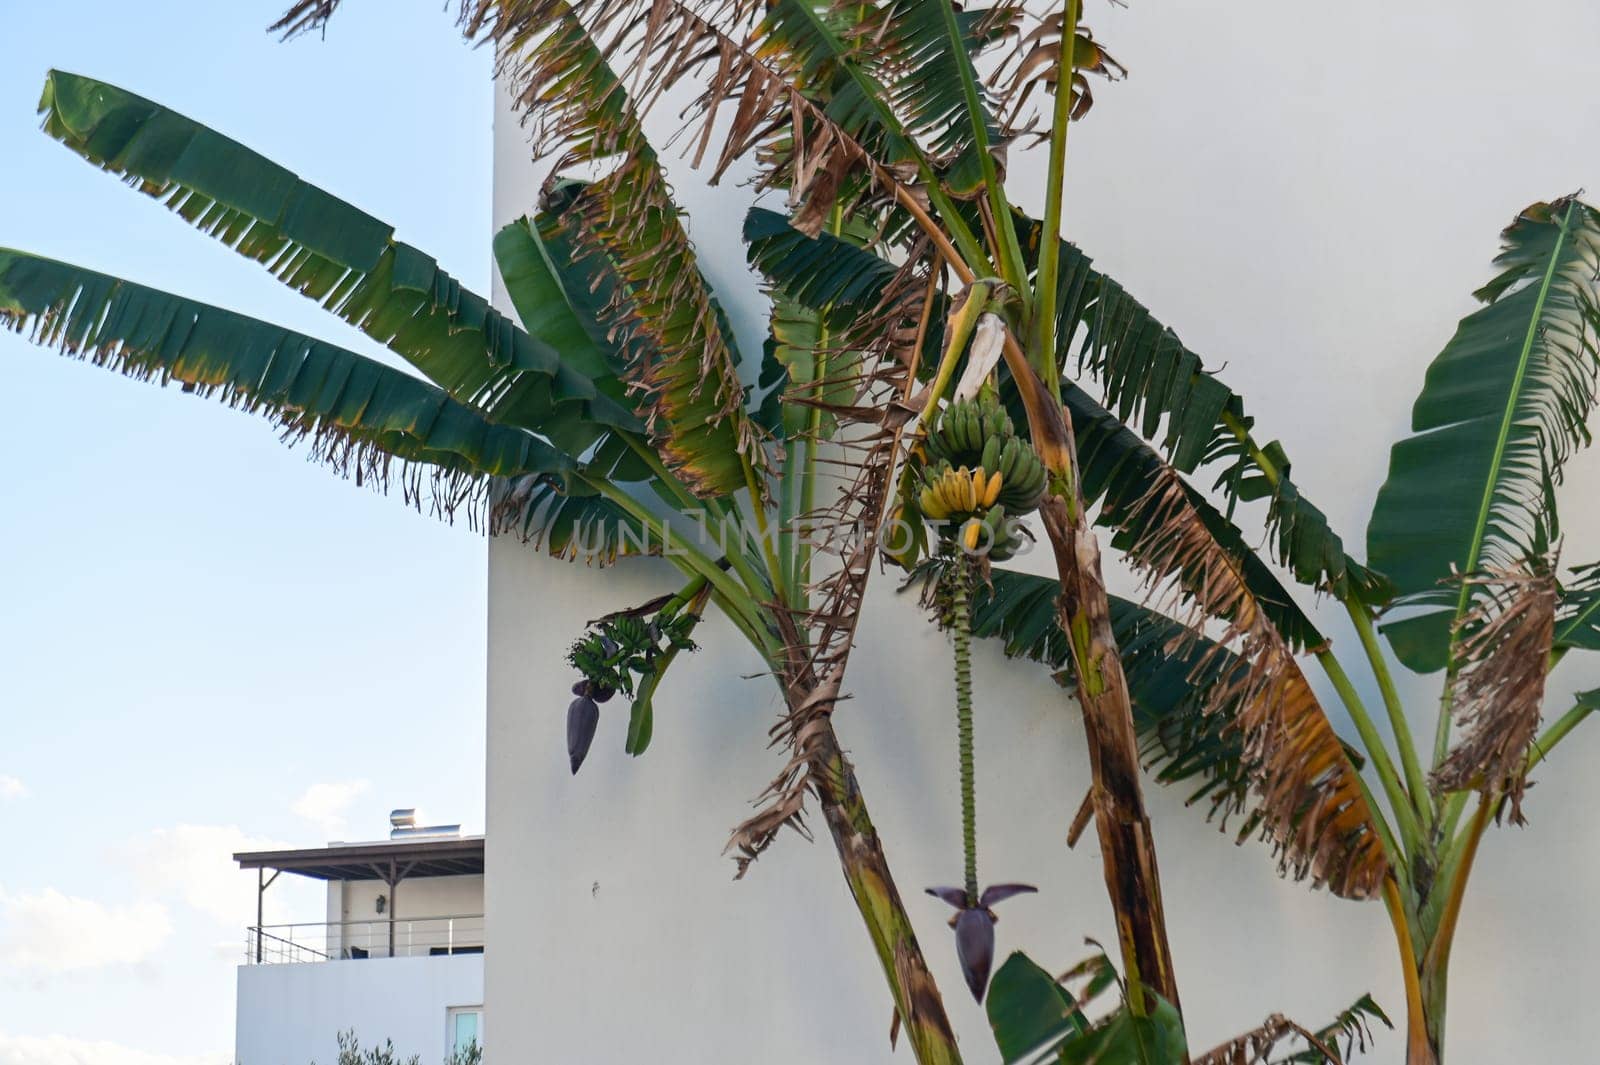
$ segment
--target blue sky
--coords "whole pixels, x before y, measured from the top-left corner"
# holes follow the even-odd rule
[[[232,1048],[233,968],[253,913],[253,879],[232,869],[228,854],[239,846],[378,836],[391,806],[405,805],[482,830],[485,545],[465,527],[452,529],[336,477],[279,444],[270,426],[249,416],[61,358],[5,333],[0,336],[0,452],[8,456],[0,503],[0,1065],[173,1065],[226,1060]],[[439,0],[352,1],[325,37],[282,44],[264,32],[285,0],[79,2],[6,6],[6,41],[0,67],[0,243],[105,270],[271,320],[376,355],[376,347],[243,260],[41,134],[34,109],[46,69],[57,67],[118,83],[216,127],[385,219],[479,292],[488,290],[491,171],[491,56],[464,45]],[[283,891],[284,916],[315,919],[316,895]]]

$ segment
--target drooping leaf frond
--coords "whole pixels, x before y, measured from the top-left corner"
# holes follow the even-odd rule
[[[699,496],[725,495],[747,485],[747,471],[763,469],[766,459],[756,428],[748,417],[731,335],[703,277],[656,153],[645,136],[631,100],[599,48],[565,2],[505,4],[475,12],[468,30],[485,32],[500,49],[500,70],[535,130],[536,150],[555,159],[554,172],[559,177],[572,167],[597,165],[605,171],[578,191],[568,216],[581,251],[614,269],[619,280],[616,296],[603,310],[626,355],[626,381],[643,397],[649,426],[670,468]]]
[[[1466,579],[1477,585],[1476,606],[1460,621],[1457,648],[1459,667],[1455,675],[1450,712],[1463,727],[1463,735],[1433,775],[1433,786],[1444,791],[1476,789],[1507,798],[1512,823],[1524,823],[1521,808],[1527,760],[1540,723],[1549,657],[1553,641],[1558,597],[1556,583],[1548,568],[1519,566],[1512,570],[1481,574]]]
[[[788,298],[809,309],[825,314],[836,326],[847,327],[875,309],[899,272],[896,266],[856,243],[825,233],[809,236],[793,227],[783,214],[756,206],[747,213],[743,231],[749,263]]]
[[[1378,494],[1368,531],[1369,558],[1422,613],[1384,626],[1399,659],[1413,670],[1429,672],[1449,665],[1457,622],[1470,611],[1477,584],[1448,582],[1453,575],[1506,569],[1546,554],[1554,538],[1555,490],[1572,450],[1588,443],[1600,346],[1600,212],[1572,197],[1527,207],[1502,234],[1497,276],[1474,295],[1485,305],[1461,321],[1454,335],[1432,364],[1412,412],[1413,435],[1393,445],[1387,480]]]
[[[1086,505],[1101,503],[1097,523],[1117,530],[1112,545],[1124,551],[1142,531],[1128,523],[1137,503],[1161,484],[1172,470],[1155,450],[1081,389],[1070,384],[1063,389],[1063,403],[1071,417],[1078,449],[1083,493]],[[1303,650],[1321,646],[1326,640],[1267,564],[1246,544],[1240,531],[1196,490],[1179,479],[1182,491],[1208,533],[1236,563],[1252,600],[1293,649]]]
[[[397,482],[407,502],[419,507],[425,500],[446,519],[465,507],[476,522],[484,515],[490,478],[560,476],[571,462],[533,433],[493,423],[431,384],[343,349],[267,323],[60,262],[0,248],[0,323],[43,344],[135,379],[180,383],[186,391],[215,396],[229,406],[263,414],[282,429],[287,442],[310,438],[313,456],[343,474],[382,489]]]
[[[54,70],[47,80],[41,104],[47,132],[90,161],[112,171],[229,246],[268,267],[279,278],[400,355],[456,399],[483,412],[492,421],[534,429],[570,456],[580,454],[606,427],[641,428],[631,412],[598,393],[588,379],[563,363],[560,353],[520,329],[454,280],[423,252],[394,240],[392,228],[308,183],[256,153],[194,121],[117,87]]]
[[[1213,813],[1225,816],[1245,809],[1250,782],[1241,735],[1233,728],[1229,712],[1209,712],[1209,692],[1231,682],[1246,664],[1202,638],[1196,639],[1181,623],[1133,601],[1111,596],[1111,617],[1147,765],[1162,783],[1196,785],[1189,802],[1207,801]],[[988,583],[977,586],[972,603],[972,634],[1003,641],[1006,655],[1031,659],[1059,671],[1069,671],[1073,664],[1067,640],[1060,628],[1056,601],[1061,591],[1057,579],[993,568]],[[923,565],[914,579],[931,575],[931,565]],[[1066,672],[1057,672],[1057,680],[1066,681]]]
[[[1204,366],[1200,358],[1116,281],[1094,269],[1091,260],[1073,244],[1062,241],[1058,291],[1058,365],[1075,365],[1103,389],[1105,407],[1156,445],[1176,470],[1189,475],[1204,466],[1220,466],[1214,487],[1225,496],[1229,510],[1239,501],[1269,500],[1266,522],[1274,557],[1302,583],[1378,605],[1392,593],[1383,578],[1351,558],[1322,512],[1302,496],[1291,478],[1291,467],[1280,443],[1257,445],[1250,432],[1254,421],[1245,413],[1243,399]]]
[[[1297,879],[1307,877],[1345,898],[1368,898],[1377,894],[1389,869],[1380,836],[1354,768],[1286,641],[1254,598],[1236,557],[1222,547],[1197,510],[1191,494],[1175,472],[1167,468],[1144,497],[1112,517],[1124,529],[1124,552],[1156,594],[1164,590],[1192,611],[1187,625],[1198,634],[1207,617],[1224,620],[1226,629],[1217,642],[1250,666],[1210,693],[1216,712],[1233,707],[1232,719],[1243,738],[1247,764],[1251,766],[1263,831],[1276,847],[1282,872]]]
[[[576,485],[543,475],[526,475],[511,480],[498,487],[490,506],[491,531],[497,534],[512,534],[560,559],[607,566],[621,557],[662,554],[663,543],[642,526],[636,517],[608,499]]]

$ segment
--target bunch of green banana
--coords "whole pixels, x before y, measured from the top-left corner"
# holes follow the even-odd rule
[[[1012,556],[1021,544],[1015,521],[1035,509],[1046,485],[1047,472],[1032,446],[1016,433],[1016,427],[989,386],[974,399],[953,403],[930,421],[925,438],[914,446],[900,478],[898,497],[884,541],[885,552],[894,561],[909,568],[931,547],[924,522],[944,525],[941,550],[952,550],[962,545],[969,553],[981,548],[996,561]]]
[[[990,472],[998,468],[999,454],[1007,441],[1016,436],[1014,423],[991,391],[986,389],[978,398],[954,403],[945,409],[927,435],[927,450],[930,461],[947,460],[953,465],[982,466]]]
[[[996,465],[987,468],[996,470],[1001,478],[1001,489],[997,499],[1018,515],[1029,513],[1038,505],[1046,486],[1047,472],[1042,461],[1029,443],[1021,438],[1014,436],[1005,441],[999,452]]]

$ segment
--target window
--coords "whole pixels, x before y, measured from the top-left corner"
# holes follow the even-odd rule
[[[474,1047],[481,1048],[483,1040],[482,1006],[477,1006],[451,1008],[448,1012],[447,1043],[450,1053],[459,1059]]]

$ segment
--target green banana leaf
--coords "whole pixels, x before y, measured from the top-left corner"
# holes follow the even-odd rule
[[[664,173],[623,84],[581,22],[567,9],[545,24],[524,26],[496,44],[515,68],[505,75],[521,86],[521,105],[539,112],[552,140],[539,150],[558,155],[557,172],[591,166],[602,172],[590,181],[568,185],[570,201],[563,215],[580,253],[616,275],[618,298],[604,305],[602,320],[627,355],[626,379],[642,408],[657,450],[691,492],[703,497],[729,495],[765,471],[767,458],[759,430],[748,414],[733,335],[701,271]]]
[[[1110,490],[1125,504],[1141,497],[1163,457],[1183,474],[1219,460],[1228,464],[1215,485],[1231,509],[1235,503],[1264,497],[1270,500],[1267,518],[1274,554],[1302,583],[1373,602],[1385,602],[1391,591],[1383,578],[1351,558],[1319,509],[1299,495],[1281,447],[1275,443],[1263,449],[1279,478],[1276,487],[1269,485],[1255,458],[1223,421],[1224,413],[1248,426],[1242,399],[1200,366],[1199,359],[1112,280],[1094,271],[1083,252],[1063,241],[1060,305],[1063,337],[1084,336],[1075,357],[1069,340],[1063,340],[1062,365],[1073,356],[1106,387],[1114,414],[1068,380],[1062,393],[1074,419],[1087,494],[1096,500]],[[782,215],[756,207],[747,217],[745,229],[751,263],[785,295],[814,310],[855,316],[869,311],[895,271],[893,266],[869,250],[823,234],[813,238],[793,229]],[[1194,496],[1213,531],[1243,557],[1254,590],[1285,637],[1299,649],[1322,642],[1322,636],[1223,513]],[[1124,423],[1131,419],[1149,436],[1159,437],[1159,452]]]
[[[1189,802],[1208,800],[1213,813],[1225,815],[1245,810],[1250,783],[1241,736],[1230,727],[1228,713],[1206,713],[1209,691],[1247,666],[1233,655],[1219,652],[1208,639],[1192,639],[1180,622],[1133,601],[1113,596],[1110,603],[1112,624],[1127,679],[1144,760],[1163,784],[1195,784]],[[995,567],[989,584],[975,590],[972,607],[973,635],[1002,640],[1007,656],[1028,658],[1053,668],[1062,682],[1070,681],[1070,647],[1058,624],[1056,605],[1060,585],[1055,579]]]
[[[1013,952],[995,974],[987,995],[986,1010],[1005,1064],[1054,1062],[1060,1065],[1176,1065],[1189,1059],[1182,1021],[1175,1007],[1146,989],[1145,999],[1154,1005],[1147,1016],[1135,1015],[1124,1000],[1092,1022],[1086,1011],[1114,991],[1122,990],[1110,961],[1101,953],[1076,966],[1063,980],[1082,985],[1075,994],[1021,952]]]
[[[1485,305],[1461,321],[1453,337],[1431,364],[1411,417],[1413,434],[1392,446],[1387,480],[1378,493],[1368,530],[1368,557],[1419,612],[1383,627],[1400,661],[1417,672],[1430,672],[1448,665],[1454,623],[1471,608],[1472,588],[1452,576],[1505,567],[1547,554],[1556,532],[1555,489],[1568,456],[1590,439],[1586,422],[1594,406],[1600,323],[1596,270],[1600,257],[1600,212],[1571,197],[1526,208],[1503,233],[1497,276],[1474,295]]]
[[[47,79],[40,105],[47,132],[88,160],[114,173],[242,254],[264,264],[274,275],[403,357],[457,400],[482,411],[489,420],[536,430],[570,456],[580,455],[608,427],[642,430],[642,423],[626,408],[598,392],[589,378],[564,362],[560,351],[517,327],[414,248],[394,240],[392,227],[315,187],[257,153],[184,116],[113,85],[54,70]]]
[[[1063,403],[1071,415],[1078,451],[1083,494],[1087,505],[1102,503],[1096,521],[1115,530],[1112,546],[1125,547],[1135,531],[1120,529],[1120,522],[1156,481],[1164,464],[1162,457],[1119,419],[1089,397],[1082,389],[1070,384],[1063,388]],[[1216,542],[1239,562],[1247,587],[1275,628],[1293,648],[1300,650],[1321,645],[1326,640],[1267,563],[1245,542],[1242,532],[1193,488],[1185,484],[1187,496]]]
[[[1103,389],[1103,406],[1155,446],[1180,473],[1191,474],[1204,467],[1221,467],[1212,488],[1222,494],[1229,516],[1238,503],[1268,499],[1267,523],[1274,556],[1302,584],[1326,590],[1341,599],[1352,596],[1371,605],[1383,604],[1393,593],[1384,578],[1351,557],[1321,511],[1301,495],[1291,476],[1292,465],[1279,442],[1257,446],[1252,436],[1253,419],[1246,413],[1243,398],[1203,366],[1202,359],[1113,279],[1093,269],[1092,260],[1071,242],[1062,241],[1057,296],[1059,366],[1074,365]],[[1029,220],[1037,241],[1038,224]]]
[[[1574,568],[1573,579],[1563,585],[1554,633],[1553,646],[1558,649],[1571,649],[1600,650],[1600,562]]]
[[[572,463],[538,436],[515,427],[494,424],[431,384],[349,351],[258,320],[57,261],[0,248],[0,323],[62,353],[88,360],[135,379],[181,383],[186,390],[216,396],[228,405],[266,414],[291,440],[310,436],[320,456],[344,472],[382,484],[397,473],[410,498],[416,489],[411,466],[431,468],[434,505],[448,512],[467,497],[477,498],[489,478],[563,474]],[[391,470],[390,458],[401,460],[399,470]]]

